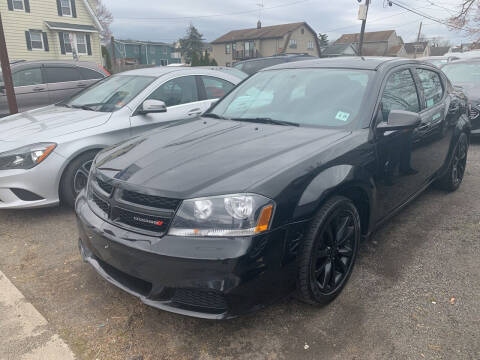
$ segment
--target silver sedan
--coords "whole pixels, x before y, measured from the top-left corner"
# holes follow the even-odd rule
[[[235,72],[202,68],[184,68],[159,67],[129,71],[106,78],[78,94],[57,104],[0,119],[0,208],[28,208],[52,206],[62,202],[73,207],[76,196],[86,184],[91,162],[98,152],[107,147],[173,122],[197,117],[209,108],[216,100],[224,95],[243,79]]]

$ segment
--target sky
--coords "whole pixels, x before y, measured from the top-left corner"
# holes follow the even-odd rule
[[[190,22],[203,34],[205,41],[212,41],[231,30],[256,27],[257,22],[260,17],[263,26],[294,22],[306,21],[317,33],[327,33],[330,41],[337,39],[341,34],[360,32],[361,22],[357,18],[359,4],[357,0],[263,0],[263,10],[259,11],[262,0],[134,0],[102,0],[115,17],[111,28],[116,39],[128,39],[173,42],[184,36]],[[464,32],[451,31],[444,25],[423,18],[394,5],[390,8],[384,0],[371,0],[367,23],[366,31],[395,30],[407,42],[415,41],[421,21],[423,21],[422,33],[426,38],[441,37],[449,40],[454,44],[472,41]],[[455,13],[461,0],[395,0],[399,3],[435,18],[445,20]]]

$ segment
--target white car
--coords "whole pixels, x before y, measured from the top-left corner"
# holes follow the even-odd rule
[[[125,72],[104,79],[72,97],[57,104],[0,119],[0,209],[13,209],[52,206],[62,202],[73,207],[76,196],[86,184],[91,163],[96,154],[102,149],[162,126],[167,126],[170,122],[195,118],[202,114],[219,98],[223,96],[243,79],[238,74],[202,68],[156,67]]]

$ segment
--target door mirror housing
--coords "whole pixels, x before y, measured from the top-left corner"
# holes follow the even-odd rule
[[[140,114],[159,113],[163,113],[167,111],[167,109],[166,105],[163,101],[150,99],[152,100],[145,100],[142,105],[142,107],[139,112]]]
[[[400,110],[393,110],[389,112],[388,123],[382,122],[377,125],[377,130],[382,133],[384,132],[398,130],[410,130],[416,128],[421,122],[421,118],[419,114],[412,112]]]

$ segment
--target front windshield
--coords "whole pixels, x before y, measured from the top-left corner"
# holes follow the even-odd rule
[[[156,79],[155,77],[145,76],[121,75],[115,75],[107,78],[101,81],[63,102],[57,105],[102,112],[113,112],[119,110],[128,103]]]
[[[457,85],[461,84],[465,84],[480,85],[480,62],[478,63],[453,63],[443,66],[442,70],[447,76],[453,84]]]
[[[369,81],[373,72],[365,70],[335,69],[324,68],[318,69],[305,68],[307,69],[287,69],[264,71],[256,74],[235,89],[216,105],[210,113],[218,117],[239,120],[269,119],[301,125],[324,127],[344,127],[355,121],[359,117]]]

